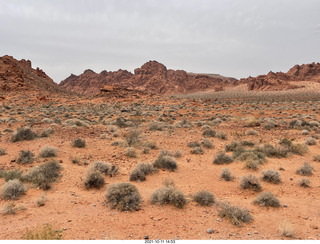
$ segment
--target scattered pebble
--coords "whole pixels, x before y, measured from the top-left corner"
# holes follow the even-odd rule
[[[97,204],[93,204],[94,208],[96,205]]]
[[[221,222],[222,220],[219,218],[216,219],[216,220]]]
[[[248,234],[249,235],[251,235],[250,231]]]
[[[149,238],[146,234],[144,237],[145,240],[148,240]]]
[[[254,231],[254,234],[258,234],[258,231]]]
[[[284,204],[283,207],[287,208],[287,204]]]
[[[63,230],[67,230],[67,228],[63,227]]]
[[[213,233],[213,229],[212,228],[208,228],[207,231],[208,234],[212,234]]]

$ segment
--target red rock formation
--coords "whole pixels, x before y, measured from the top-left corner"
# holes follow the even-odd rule
[[[189,74],[182,70],[169,70],[162,64],[155,61],[149,61],[140,67],[134,70],[134,74],[124,70],[120,70],[116,72],[111,72],[103,71],[99,74],[92,71],[86,71],[82,74],[78,76],[72,75],[60,83],[61,86],[71,91],[76,92],[81,94],[94,95],[99,93],[102,86],[114,86],[143,91],[155,94],[172,94],[193,92],[211,89],[217,89],[221,90],[221,85],[225,83],[221,78],[211,77],[207,75],[199,74]]]
[[[47,76],[45,72],[38,68],[34,69],[31,66],[31,61],[23,59],[19,61],[10,56],[6,56],[0,57],[0,91],[8,92],[13,91],[15,92],[21,90],[31,90],[41,92],[65,92],[65,90],[60,87],[48,76]]]
[[[314,62],[310,64],[308,64],[296,65],[289,70],[286,74],[293,80],[309,80],[320,81],[320,63],[316,63]]]

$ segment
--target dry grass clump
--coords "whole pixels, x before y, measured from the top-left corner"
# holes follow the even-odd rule
[[[60,175],[61,168],[60,164],[56,161],[52,160],[50,161],[34,167],[29,170],[23,177],[23,180],[39,186],[39,188],[46,190],[51,188],[51,184],[55,181],[57,180]]]
[[[4,178],[6,182],[10,180],[16,179],[20,179],[21,181],[22,177],[23,171],[15,169],[13,170],[0,170],[0,178]]]
[[[306,145],[302,144],[292,144],[289,149],[291,153],[298,155],[302,155],[301,156],[308,152],[308,147]]]
[[[313,161],[320,162],[320,155],[314,155],[313,157]]]
[[[67,119],[64,123],[65,126],[78,127],[87,127],[85,128],[89,127],[89,124],[86,122],[82,120],[78,119]]]
[[[86,175],[84,183],[86,189],[96,188],[98,189],[102,187],[105,183],[104,177],[103,177],[102,173],[97,171],[91,170],[89,170]]]
[[[155,161],[153,165],[154,167],[162,169],[168,169],[169,171],[173,171],[177,169],[177,163],[174,157],[170,156],[173,154],[166,150],[162,150],[164,151],[161,151],[158,157]]]
[[[201,140],[201,145],[206,148],[208,149],[212,149],[214,147],[212,143],[209,139],[205,138]]]
[[[153,204],[157,204],[161,205],[165,204],[169,204],[173,205],[178,208],[182,208],[186,205],[187,201],[183,193],[175,188],[173,185],[168,185],[170,186],[164,186],[154,191],[151,196],[151,203]]]
[[[203,136],[208,137],[215,137],[216,135],[216,131],[211,128],[212,127],[206,126],[208,127],[204,127],[204,129],[202,133]]]
[[[130,175],[130,181],[145,181],[146,179],[146,175],[153,173],[157,171],[158,170],[154,168],[152,164],[148,163],[139,163],[135,168]]]
[[[216,137],[222,140],[227,140],[227,134],[226,133],[222,131],[218,131],[216,134]]]
[[[316,140],[312,137],[308,137],[307,139],[306,137],[306,142],[305,143],[310,146],[312,145],[316,145]]]
[[[37,134],[29,128],[25,127],[21,127],[15,132],[13,134],[11,138],[11,142],[15,142],[27,140],[32,140],[36,138],[37,138]]]
[[[32,230],[28,230],[22,237],[23,240],[61,240],[62,238],[62,230],[54,230],[52,226],[52,225],[47,224],[41,228],[34,229]]]
[[[307,176],[309,176],[313,174],[313,172],[311,172],[315,169],[307,162],[305,162],[303,166],[296,170],[296,173],[300,175]]]
[[[215,157],[213,161],[214,164],[219,164],[217,165],[224,164],[228,164],[232,162],[233,162],[233,161],[232,157],[224,153],[220,152],[221,153],[218,153]]]
[[[125,153],[126,156],[130,158],[135,158],[137,157],[137,153],[135,149],[136,148],[131,147],[127,147],[129,148],[126,148]]]
[[[90,165],[88,170],[95,171],[97,171],[103,174],[108,175],[111,177],[115,175],[117,173],[118,169],[116,166],[112,165],[109,163],[102,161],[97,161]]]
[[[54,129],[50,127],[45,129],[39,134],[40,135],[38,136],[43,138],[44,137],[48,137],[52,134],[54,133]]]
[[[120,182],[122,183],[116,183],[112,184],[107,188],[105,196],[112,209],[116,208],[118,205],[118,209],[122,211],[130,211],[137,210],[140,208],[140,204],[142,200],[137,188],[133,184],[124,182]]]
[[[47,198],[45,194],[43,192],[43,194],[39,196],[36,200],[36,203],[38,207],[44,206],[47,201]]]
[[[255,130],[251,129],[247,131],[246,134],[247,135],[256,135],[259,133]]]
[[[3,148],[0,148],[0,156],[6,155],[7,154],[7,150]]]
[[[299,186],[306,188],[310,187],[310,180],[307,178],[301,178],[301,180],[299,182]]]
[[[236,177],[232,176],[232,175],[230,170],[226,168],[223,168],[221,172],[221,176],[220,174],[221,179],[224,179],[226,181],[231,181]]]
[[[56,157],[58,152],[58,149],[54,147],[48,146],[46,146],[42,148],[39,153],[39,156],[45,158]]]
[[[22,150],[19,153],[19,155],[16,162],[19,164],[30,164],[34,162],[34,156],[36,155],[29,150],[26,151]]]
[[[210,206],[214,204],[215,202],[215,198],[213,194],[209,192],[204,190],[205,191],[200,191],[196,193],[193,197],[193,200],[202,206]]]
[[[275,170],[265,170],[267,171],[262,171],[262,175],[263,175],[262,179],[267,182],[277,184],[281,182],[281,176],[279,172]]]
[[[153,141],[147,141],[146,143],[145,141],[144,147],[154,150],[154,149],[158,149],[157,142]]]
[[[124,139],[130,147],[135,145],[139,143],[141,139],[141,130],[140,130],[136,128],[133,128],[131,129],[127,132],[124,134]]]
[[[78,138],[71,142],[72,147],[80,148],[84,148],[86,145],[86,143],[84,139]]]
[[[10,180],[4,184],[1,190],[1,197],[4,199],[17,199],[20,195],[24,194],[27,190],[26,188],[20,180],[16,179],[12,180]]]
[[[250,214],[248,209],[243,209],[237,206],[232,206],[228,203],[221,203],[219,204],[218,205],[218,213],[221,218],[226,218],[230,220],[233,225],[239,226],[243,223],[248,223],[252,221],[254,219],[253,218]]]
[[[294,233],[294,227],[291,223],[286,220],[285,220],[279,224],[278,228],[282,236],[287,237],[292,237]]]
[[[176,123],[176,127],[179,128],[189,128],[193,127],[193,126],[192,122],[188,121],[188,120],[187,118],[183,118],[182,120]]]
[[[192,148],[199,147],[202,145],[198,142],[189,142],[187,145],[187,146]]]
[[[265,144],[261,147],[257,147],[255,150],[259,152],[261,152],[266,155],[264,156],[271,157],[284,158],[288,156],[288,154],[290,151],[291,150],[286,147],[274,147],[273,145],[266,143],[268,144]]]
[[[253,203],[257,205],[265,206],[268,207],[268,206],[273,207],[280,207],[280,203],[278,199],[277,199],[275,195],[270,192],[264,192],[260,194],[259,194],[256,198]]]
[[[9,202],[5,204],[4,204],[1,210],[1,214],[5,215],[12,214],[12,215],[15,214],[18,208],[15,207],[15,203],[13,202]]]
[[[241,181],[240,182],[240,187],[243,189],[250,189],[258,192],[261,191],[262,188],[258,178],[250,174],[250,175],[242,177]]]
[[[191,149],[190,152],[192,154],[203,154],[204,152],[204,150],[200,147],[195,147]]]

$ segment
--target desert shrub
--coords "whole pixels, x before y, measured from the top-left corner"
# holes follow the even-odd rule
[[[45,194],[40,195],[36,200],[36,203],[38,207],[44,206],[47,201],[47,199]]]
[[[6,215],[11,214],[15,214],[17,210],[16,206],[15,208],[15,203],[13,202],[9,202],[5,204],[4,204],[1,211],[1,214]]]
[[[163,187],[154,191],[151,196],[151,202],[152,204],[156,204],[156,203],[160,205],[166,204],[170,204],[173,205],[178,208],[182,208],[186,205],[187,201],[183,193],[175,188],[174,186],[163,186]]]
[[[314,155],[313,157],[313,161],[320,162],[320,155]]]
[[[269,207],[267,206],[274,207],[280,207],[280,203],[276,196],[270,192],[264,192],[260,194],[256,197],[256,198],[253,203],[259,205]]]
[[[282,221],[284,222],[280,223],[278,227],[280,232],[282,236],[288,237],[292,237],[294,233],[294,227],[291,223],[287,221]]]
[[[309,135],[310,133],[310,131],[308,130],[302,130],[301,133],[303,135]]]
[[[142,153],[145,154],[149,154],[151,150],[149,147],[145,147],[142,149]]]
[[[21,180],[23,172],[24,171],[22,171],[15,169],[13,170],[1,170],[0,173],[0,178],[4,178],[6,182],[10,180],[17,179]]]
[[[58,152],[57,148],[49,146],[46,146],[42,148],[39,153],[39,156],[44,158],[55,157],[56,157]]]
[[[26,151],[22,150],[19,153],[19,155],[16,162],[19,164],[29,164],[33,163],[35,154],[33,153],[29,150]]]
[[[261,191],[261,185],[257,177],[254,176],[250,174],[250,175],[242,177],[241,181],[240,182],[240,187],[243,189],[251,189],[258,192],[259,191]]]
[[[220,152],[221,153],[218,153],[215,157],[213,161],[214,164],[228,164],[232,162],[233,162],[233,161],[232,157],[224,153]]]
[[[313,174],[313,172],[312,172],[314,169],[309,163],[305,162],[303,166],[296,170],[296,173],[300,175],[307,176],[309,176]]]
[[[204,150],[200,147],[195,147],[191,149],[190,153],[193,154],[203,154],[204,152]]]
[[[198,142],[189,142],[187,145],[187,146],[192,148],[196,147],[200,147],[202,145]]]
[[[216,135],[216,131],[212,129],[209,127],[210,128],[206,128],[202,133],[203,136],[208,137],[215,137]]]
[[[45,129],[40,133],[40,135],[38,136],[43,137],[48,137],[52,134],[54,133],[54,129],[50,127]]]
[[[268,121],[264,124],[264,129],[269,130],[274,129],[272,128],[276,127],[276,123],[274,121],[270,120]]]
[[[73,139],[72,144],[71,142],[72,147],[80,148],[84,148],[86,145],[86,144],[85,140],[81,139],[82,138],[78,138],[74,140]]]
[[[221,131],[220,133],[220,131],[216,133],[216,137],[222,140],[227,140],[227,134],[226,133]]]
[[[7,150],[2,148],[0,148],[0,156],[6,155],[7,154]]]
[[[236,141],[232,141],[231,143],[225,145],[225,149],[227,152],[231,151],[235,151],[243,148],[242,147],[242,146],[240,142]]]
[[[97,171],[103,174],[108,175],[112,177],[113,175],[117,173],[118,169],[116,166],[112,165],[109,163],[102,161],[97,161],[90,165],[89,170],[93,171]]]
[[[156,142],[154,141],[148,141],[143,145],[146,147],[152,149],[157,149],[158,147]]]
[[[247,127],[251,127],[260,126],[260,123],[256,118],[252,117],[250,118],[248,118],[245,125]]]
[[[256,135],[259,133],[255,130],[251,129],[247,131],[246,134],[247,135]]]
[[[273,145],[269,144],[265,144],[261,147],[257,147],[256,150],[256,151],[264,153],[267,157],[272,157],[283,158],[288,156],[289,150],[287,148],[283,147],[274,147]]]
[[[20,127],[16,132],[14,132],[11,138],[11,142],[15,142],[27,140],[32,140],[36,138],[37,136],[37,134],[29,128],[24,127]]]
[[[230,170],[226,168],[223,168],[221,172],[221,173],[220,177],[226,181],[231,181],[236,177],[233,177]]]
[[[130,181],[144,181],[146,179],[146,175],[153,173],[157,171],[153,166],[152,164],[148,163],[139,163],[132,172],[130,176]]]
[[[193,200],[202,206],[210,206],[215,203],[215,198],[213,194],[207,191],[199,191],[193,196]]]
[[[60,164],[56,161],[52,160],[50,161],[34,167],[29,170],[23,177],[23,181],[29,182],[36,185],[45,190],[50,189],[52,183],[57,180],[60,175],[61,168]]]
[[[232,223],[234,225],[239,226],[243,223],[248,223],[252,221],[254,219],[253,218],[250,214],[248,209],[243,209],[237,206],[233,206],[228,203],[220,203],[218,206],[218,213],[221,218],[225,218],[229,219]]]
[[[316,145],[316,140],[314,138],[310,137],[309,137],[307,138],[306,139],[306,144],[310,146],[312,145]]]
[[[172,158],[173,154],[171,151],[164,149],[165,150],[161,150],[158,157],[169,156],[171,156]]]
[[[118,209],[122,211],[130,211],[135,210],[140,208],[140,204],[142,200],[137,188],[132,184],[130,183],[123,182],[119,183],[116,183],[112,184],[107,188],[105,196],[112,209],[116,208],[118,205]]]
[[[4,184],[1,190],[1,197],[4,199],[17,199],[20,195],[25,193],[27,189],[26,188],[20,180],[16,179],[12,180],[10,180]]]
[[[287,138],[281,138],[279,141],[279,143],[280,145],[288,147],[288,148],[292,146],[292,141]]]
[[[95,188],[99,189],[100,188],[105,184],[105,181],[103,176],[101,172],[96,171],[92,170],[89,170],[86,175],[84,183],[86,189]]]
[[[138,144],[140,142],[141,138],[141,131],[136,128],[133,128],[128,131],[128,132],[124,134],[124,140],[127,142],[128,146],[132,146]]]
[[[193,126],[192,122],[188,121],[188,120],[187,118],[183,118],[182,120],[177,123],[176,122],[176,127],[181,128],[189,128],[193,127]]]
[[[173,156],[176,158],[178,158],[182,157],[183,154],[181,150],[177,150],[174,154]]]
[[[301,156],[305,154],[308,150],[308,147],[306,145],[302,144],[292,144],[289,150],[290,150],[290,152],[294,154],[301,155]]]
[[[307,178],[301,178],[299,182],[299,186],[307,188],[308,187],[310,187],[310,180]]]
[[[81,159],[79,156],[73,156],[70,158],[72,163],[74,164],[81,165],[82,160]]]
[[[281,182],[281,176],[279,172],[275,170],[265,170],[267,171],[262,171],[262,176],[263,174],[262,178],[263,180],[268,182],[271,183],[277,184]]]
[[[165,128],[164,127],[163,123],[161,123],[156,121],[149,124],[149,130],[152,131],[157,131],[155,130],[159,131],[161,131]]]
[[[259,168],[260,164],[261,163],[257,160],[249,160],[251,159],[245,161],[245,166],[247,169],[256,170]]]
[[[61,240],[62,238],[62,230],[54,230],[52,226],[52,225],[47,224],[41,228],[33,229],[34,230],[29,230],[23,235],[22,239],[27,240]]]
[[[64,123],[64,125],[74,127],[87,127],[85,128],[89,127],[89,124],[86,122],[82,120],[78,119],[67,119]]]
[[[108,128],[109,132],[111,133],[118,132],[118,128],[116,126],[110,125]]]
[[[137,153],[135,149],[132,147],[128,147],[127,149],[126,147],[125,154],[126,156],[130,158],[135,158],[137,157]]]
[[[159,156],[155,161],[153,165],[153,166],[157,168],[168,169],[169,171],[173,171],[177,169],[177,163],[175,159],[171,156],[165,154],[161,152]]]
[[[201,140],[201,145],[206,148],[210,149],[214,147],[212,143],[209,139],[204,138],[204,139]]]

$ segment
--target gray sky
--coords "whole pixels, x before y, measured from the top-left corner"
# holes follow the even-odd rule
[[[111,71],[126,69],[131,71],[150,60],[157,60],[172,69],[181,69],[192,72],[215,73],[238,78],[265,74],[270,71],[286,71],[296,64],[319,62],[320,56],[320,0],[152,0],[14,0],[0,0],[0,56],[7,54],[19,59],[30,59],[34,68],[38,66],[58,83],[73,73],[78,75],[89,68],[97,72],[104,70]]]

